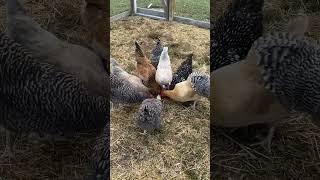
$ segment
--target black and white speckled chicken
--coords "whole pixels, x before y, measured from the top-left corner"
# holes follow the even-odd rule
[[[210,60],[211,58],[210,67],[211,72],[217,69],[222,67],[239,61],[245,58],[253,43],[256,39],[262,35],[263,29],[262,21],[263,19],[262,8],[265,0],[235,0],[228,6],[228,10],[217,21],[212,23],[213,27],[211,31],[211,41]]]
[[[152,132],[155,130],[161,129],[160,128],[161,120],[162,104],[160,95],[158,95],[157,98],[150,98],[143,101],[141,105],[137,114],[137,126],[142,129],[145,131],[143,132]]]
[[[211,73],[211,97],[213,101],[215,121],[215,125],[227,127],[238,127],[264,123],[269,124],[271,128],[267,137],[262,143],[262,145],[267,145],[269,151],[271,151],[271,142],[277,123],[283,119],[290,116],[290,110],[298,111],[311,114],[315,123],[319,125],[320,89],[320,81],[319,77],[320,71],[320,46],[313,40],[303,36],[305,30],[301,30],[304,23],[303,21],[297,22],[296,28],[290,28],[290,33],[268,33],[257,39],[253,45],[245,60],[221,68]]]
[[[254,51],[258,58],[258,64],[261,69],[264,82],[264,86],[274,94],[284,106],[291,110],[303,112],[311,114],[315,123],[320,126],[320,78],[320,45],[314,40],[301,36],[296,36],[289,33],[271,33],[265,35],[257,40],[253,46]]]
[[[157,38],[155,47],[153,49],[151,52],[151,58],[150,56],[151,64],[156,68],[157,68],[161,54],[163,50],[163,48],[160,38]]]
[[[78,133],[96,131],[94,132],[102,131],[102,127],[104,127],[109,117],[109,99],[105,97],[97,95],[93,95],[85,88],[84,84],[79,78],[72,74],[59,70],[53,65],[37,61],[32,56],[25,48],[12,40],[2,32],[0,38],[0,80],[1,84],[0,91],[0,125],[7,129],[7,144],[5,153],[10,156],[13,152],[12,151],[13,142],[11,140],[15,135],[35,133],[44,134],[52,136],[66,136]]]
[[[125,104],[142,102],[145,99],[152,97],[152,96],[149,92],[149,88],[143,85],[142,80],[138,77],[130,74],[121,68],[115,59],[111,58],[110,59],[110,68],[111,96],[111,101],[114,103],[123,103]]]
[[[192,60],[193,54],[189,54],[191,55],[188,55],[185,61],[184,60],[173,75],[173,78],[171,83],[169,87],[170,90],[174,89],[175,85],[178,83],[183,81],[187,79],[188,77],[192,72]]]
[[[194,72],[189,75],[188,79],[191,83],[193,89],[198,95],[209,98],[210,94],[210,76],[208,74],[199,72]]]
[[[107,72],[104,63],[105,59],[102,58],[94,52],[84,47],[68,43],[59,39],[51,33],[45,30],[36,22],[26,14],[26,11],[22,5],[18,0],[7,0],[7,23],[8,35],[15,41],[19,43],[31,51],[36,60],[49,63],[55,65],[55,67],[69,73],[75,74],[82,81],[88,90],[94,94],[100,95],[108,97],[109,87],[109,79],[106,78]]]
[[[110,151],[109,144],[110,140],[109,129],[109,125],[106,125],[104,129],[101,136],[98,137],[94,146],[92,152],[89,170],[89,173],[85,179],[90,180],[103,180],[110,179]]]

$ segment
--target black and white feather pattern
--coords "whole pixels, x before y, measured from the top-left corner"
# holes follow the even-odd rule
[[[189,75],[188,79],[191,83],[193,89],[198,95],[209,98],[210,94],[210,76],[208,74],[199,72],[194,72]]]
[[[211,72],[222,67],[239,61],[245,58],[253,43],[256,39],[262,35],[263,29],[262,21],[263,19],[262,8],[265,0],[236,0],[230,4],[227,11],[215,22],[211,22],[212,26],[211,35],[210,66],[210,70]]]
[[[57,69],[53,65],[36,61],[30,53],[3,33],[0,33],[0,80],[1,84],[0,89],[0,124],[9,130],[19,133],[41,133],[53,135],[59,135],[70,134],[80,132],[101,131],[109,117],[109,99],[104,97],[91,95],[87,90],[84,85],[77,77]]]
[[[137,126],[140,128],[149,132],[151,132],[155,130],[160,128],[161,120],[162,104],[161,100],[153,98],[151,98],[143,101],[138,111],[137,116]]]
[[[170,88],[168,89],[174,89],[175,85],[178,83],[183,81],[187,79],[188,77],[192,72],[192,60],[193,54],[190,54],[185,61],[183,61],[176,71],[173,76],[173,79],[170,85]]]
[[[151,56],[150,61],[151,59],[151,63],[156,69],[157,67],[159,62],[160,56],[163,50],[163,47],[160,39],[158,38],[157,38],[155,47],[153,49],[151,52]]]
[[[305,37],[297,36],[287,33],[270,33],[263,36],[256,41],[253,46],[253,50],[254,54],[258,55],[258,64],[262,70],[262,76],[265,83],[265,87],[275,94],[283,105],[285,105],[288,109],[298,111],[306,112],[318,117],[319,119],[320,111],[320,47],[318,43],[311,39]]]
[[[149,89],[143,85],[141,79],[135,76],[128,73],[120,67],[116,60],[112,58],[110,60],[110,67],[111,75],[110,73],[111,91],[111,101],[114,103],[122,103],[126,104],[135,103],[141,102],[146,99],[151,97],[153,96],[149,93]]]
[[[97,139],[92,151],[91,159],[90,164],[90,171],[87,180],[103,180],[110,179],[110,152],[109,143],[110,141],[109,126],[105,126],[105,127],[102,133]]]

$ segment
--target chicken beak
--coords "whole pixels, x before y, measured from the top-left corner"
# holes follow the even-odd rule
[[[158,94],[156,98],[160,100],[161,100],[161,98],[160,93],[159,96]]]

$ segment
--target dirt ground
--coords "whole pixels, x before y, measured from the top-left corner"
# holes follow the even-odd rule
[[[111,174],[113,179],[209,179],[209,101],[204,99],[197,105],[196,110],[168,100],[164,100],[164,108],[162,116],[161,132],[147,135],[141,135],[142,131],[136,127],[135,120],[135,114],[139,108],[139,104],[133,105],[129,107],[120,106],[111,112]],[[169,47],[169,54],[174,71],[185,58],[186,54],[193,52],[194,54],[193,69],[202,71],[209,72],[209,30],[202,29],[192,26],[153,20],[140,17],[130,17],[122,20],[111,23],[111,55],[119,62],[122,67],[129,72],[133,71],[135,67],[134,52],[134,41],[138,40],[141,44],[148,56],[149,56],[154,44],[153,38],[159,35],[164,45]]]
[[[211,148],[212,178],[217,179],[226,179],[230,180],[235,179],[320,179],[320,152],[319,148],[320,136],[320,129],[313,124],[308,117],[296,116],[282,122],[276,130],[272,143],[272,151],[270,155],[262,148],[258,146],[253,147],[248,144],[243,142],[236,137],[219,128],[213,127],[211,130]],[[289,1],[265,0],[264,15],[264,32],[277,31],[284,31],[289,18],[298,13],[299,9],[304,9],[307,14],[312,15],[320,15],[320,6],[319,1]],[[225,1],[217,0],[215,8],[212,8],[212,19],[216,19],[220,15],[225,8]],[[311,34],[312,37],[319,40],[320,30]],[[214,125],[214,115],[212,115],[212,122]],[[212,104],[211,108],[214,108],[214,102]],[[265,130],[262,128],[255,131]]]

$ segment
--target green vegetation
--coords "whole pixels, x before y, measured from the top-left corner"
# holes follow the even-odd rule
[[[176,15],[179,16],[191,18],[204,21],[209,21],[209,16],[210,18],[209,12],[210,8],[209,7],[209,0],[200,0],[196,1],[190,0],[176,0]],[[112,16],[128,10],[130,9],[130,0],[111,0],[111,14]],[[137,0],[138,7],[142,7],[145,8],[150,4],[152,3],[152,7],[159,8],[161,8],[161,5],[160,0]]]

